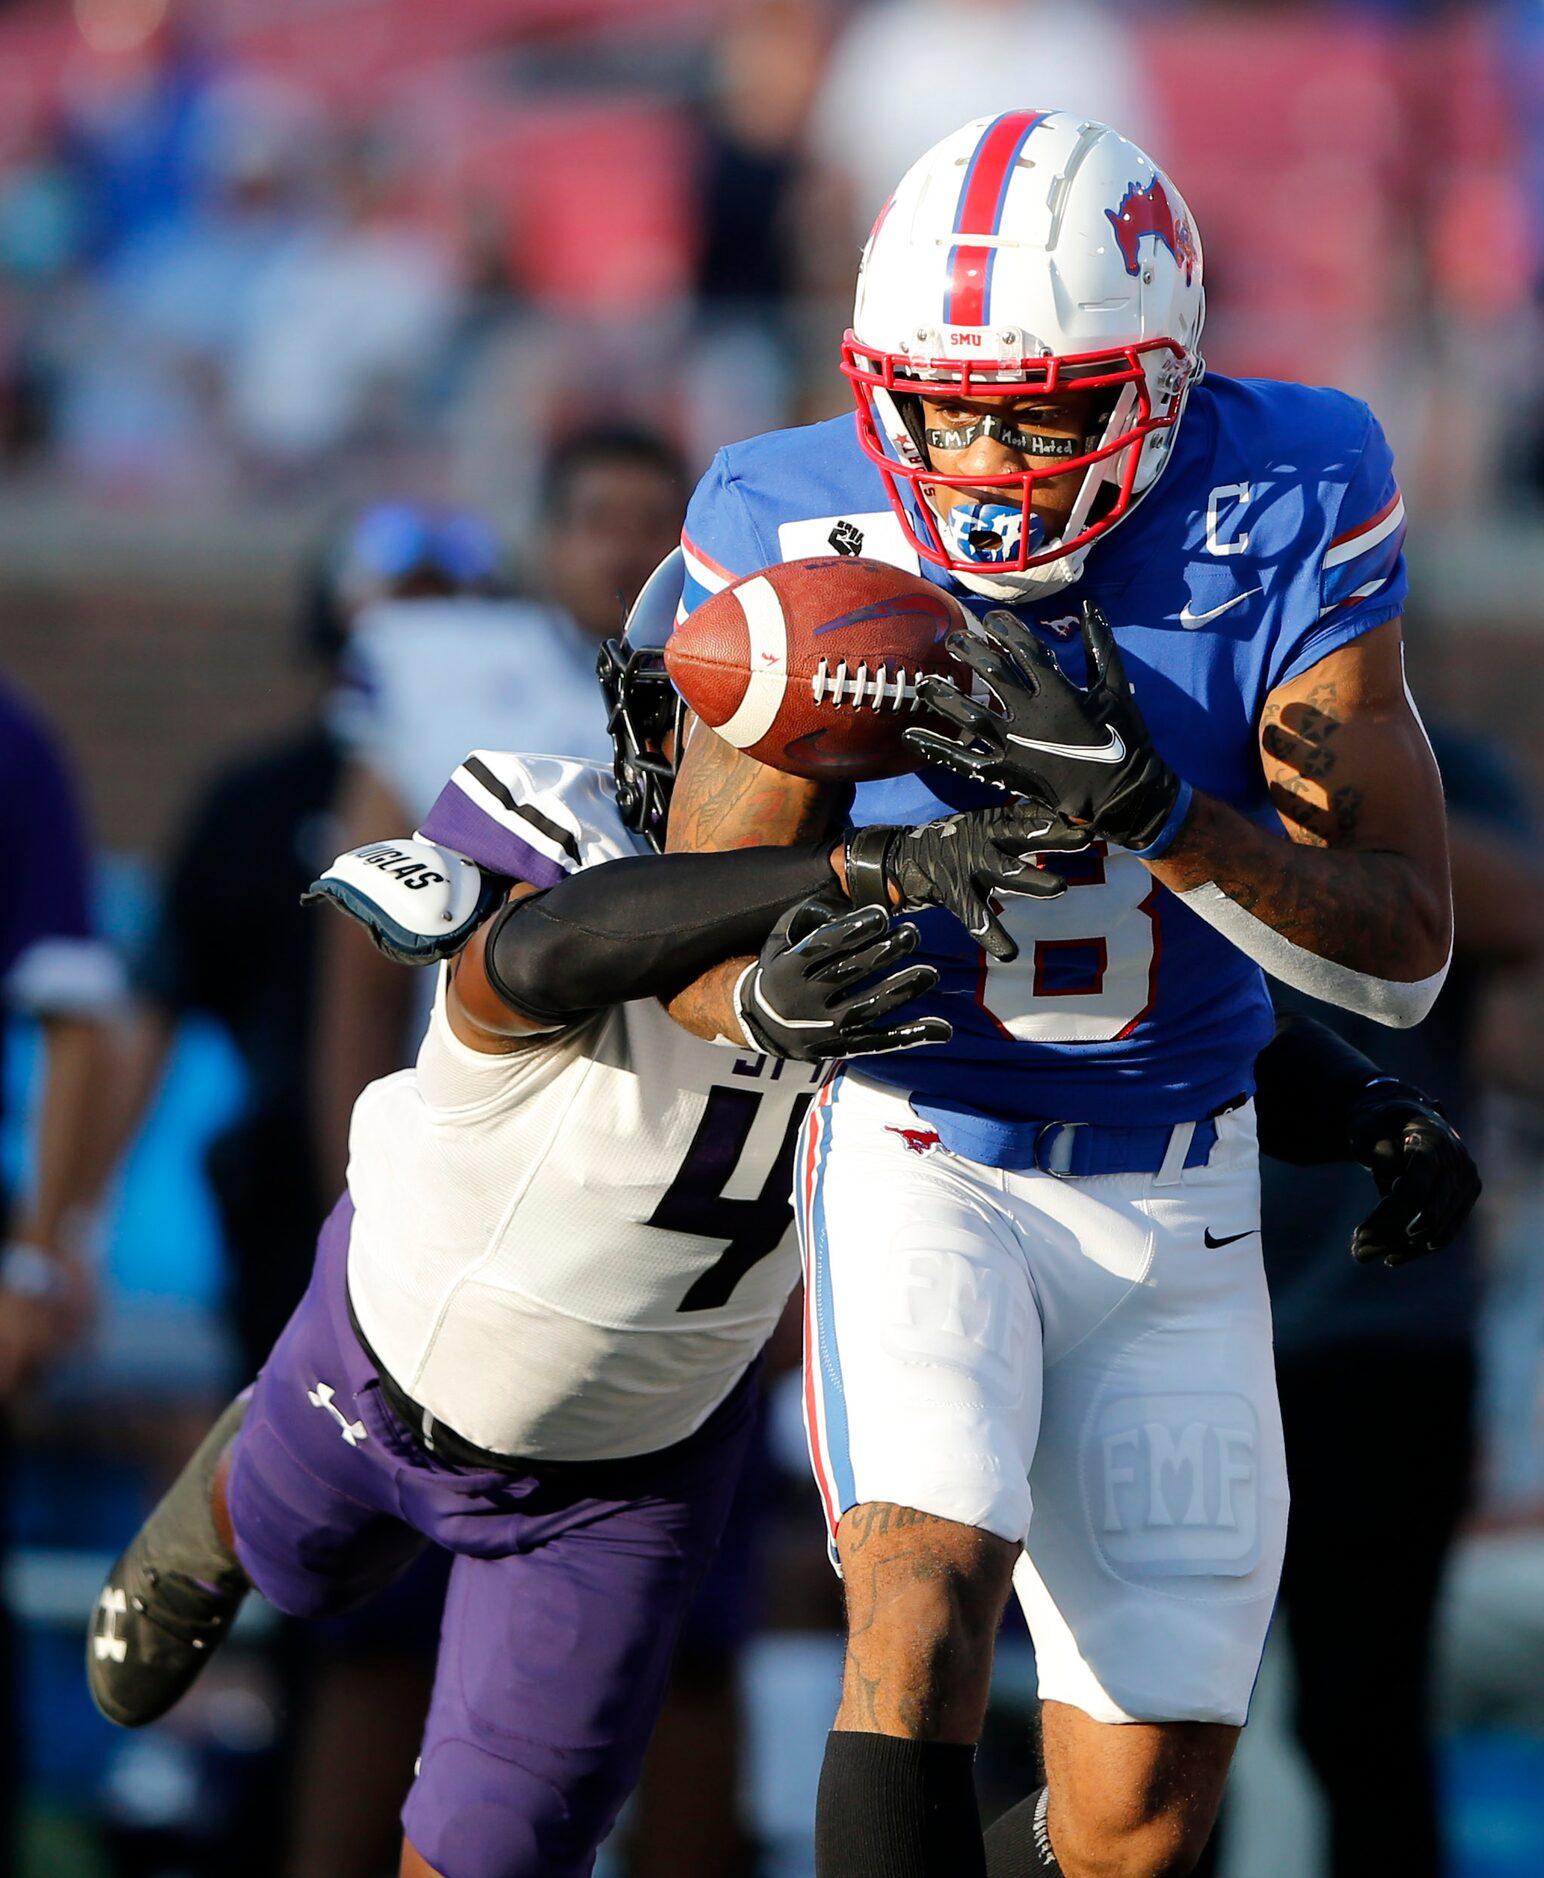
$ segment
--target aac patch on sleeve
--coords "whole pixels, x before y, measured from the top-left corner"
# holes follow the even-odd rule
[[[499,901],[504,883],[458,852],[417,836],[371,843],[340,855],[301,897],[304,904],[331,903],[364,925],[381,951],[398,962],[415,966],[437,962],[455,954]]]

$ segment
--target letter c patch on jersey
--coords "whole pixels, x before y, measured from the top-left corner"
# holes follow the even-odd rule
[[[1242,554],[1249,548],[1249,533],[1239,527],[1239,518],[1252,499],[1252,485],[1246,482],[1217,486],[1209,494],[1206,515],[1206,551],[1214,556],[1225,557]]]

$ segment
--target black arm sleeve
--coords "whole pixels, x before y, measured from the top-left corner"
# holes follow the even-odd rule
[[[1276,1034],[1255,1061],[1256,1095],[1260,1152],[1299,1166],[1354,1160],[1351,1142],[1351,1111],[1374,1081],[1394,1094],[1410,1087],[1389,1075],[1327,1025],[1299,1014],[1278,1017]]]
[[[642,998],[671,996],[716,963],[760,949],[781,914],[794,902],[822,893],[842,901],[839,883],[830,863],[832,841],[828,838],[800,849],[765,848],[623,859],[575,872],[549,890],[507,904],[492,921],[483,956],[492,989],[514,1010],[543,1023],[570,1021],[598,1008]]]

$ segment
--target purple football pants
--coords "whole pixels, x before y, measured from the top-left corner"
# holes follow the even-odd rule
[[[429,1454],[384,1404],[376,1372],[348,1321],[345,1286],[351,1205],[345,1197],[322,1228],[311,1285],[261,1371],[235,1451],[227,1498],[241,1562],[258,1589],[276,1606],[299,1617],[331,1616],[371,1596],[432,1542],[454,1554],[419,1771],[401,1815],[408,1839],[444,1878],[583,1878],[635,1780],[662,1701],[680,1624],[718,1542],[756,1411],[756,1378],[749,1374],[697,1433],[666,1451],[633,1459],[511,1473],[454,1469]]]

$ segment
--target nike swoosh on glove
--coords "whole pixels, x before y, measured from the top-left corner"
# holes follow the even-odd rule
[[[1043,805],[1089,834],[1137,851],[1153,850],[1181,802],[1182,781],[1157,753],[1136,703],[1111,629],[1096,604],[1083,603],[1082,636],[1090,682],[1085,690],[1070,683],[1051,654],[1009,611],[991,611],[973,632],[953,632],[947,643],[951,657],[981,677],[996,697],[996,707],[966,695],[950,680],[934,676],[918,681],[918,697],[957,728],[957,736],[919,726],[905,730],[904,741],[921,760],[1003,787]]]
[[[953,1027],[942,1017],[926,1016],[881,1030],[878,1023],[935,985],[939,974],[931,965],[917,965],[894,971],[888,969],[915,950],[919,936],[915,924],[892,921],[881,907],[840,910],[819,898],[803,901],[782,916],[759,956],[742,974],[735,988],[735,1008],[748,1042],[765,1053],[811,1062],[882,1053],[950,1040]]]

